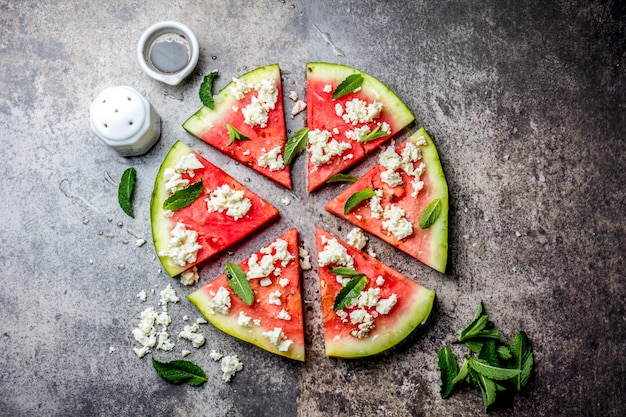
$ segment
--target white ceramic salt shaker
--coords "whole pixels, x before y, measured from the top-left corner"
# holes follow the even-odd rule
[[[126,157],[142,155],[149,151],[160,137],[160,117],[149,101],[133,88],[128,86],[118,86],[104,89],[93,102],[90,109],[90,121],[93,132],[106,144],[113,148],[121,155]]]

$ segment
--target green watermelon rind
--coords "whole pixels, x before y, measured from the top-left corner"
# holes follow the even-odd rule
[[[424,261],[426,264],[441,273],[445,273],[447,263],[448,249],[448,220],[449,204],[447,183],[436,147],[425,128],[422,127],[408,139],[415,142],[422,136],[427,142],[428,146],[421,147],[423,160],[426,165],[427,176],[435,186],[436,194],[433,198],[440,198],[442,203],[441,213],[435,222],[429,227],[431,235],[431,254],[430,258]]]
[[[303,345],[293,344],[287,352],[280,352],[276,346],[271,343],[267,337],[262,334],[265,331],[270,331],[274,329],[266,329],[256,326],[245,328],[239,325],[237,315],[226,315],[216,312],[212,312],[208,307],[211,298],[207,291],[200,289],[186,296],[200,311],[211,324],[220,330],[232,336],[254,345],[267,351],[296,360],[304,361],[305,355],[305,349]]]
[[[351,337],[325,341],[325,351],[326,355],[331,357],[352,358],[356,358],[375,355],[391,348],[399,343],[411,334],[419,325],[424,324],[430,315],[434,302],[435,296],[435,292],[422,286],[415,294],[411,302],[411,308],[408,313],[401,316],[392,328],[385,328],[377,327],[377,337],[367,340]]]
[[[400,98],[388,87],[375,77],[367,73],[345,65],[325,62],[309,62],[307,65],[307,77],[313,79],[318,76],[326,78],[333,78],[340,82],[350,75],[355,74],[360,74],[365,78],[360,88],[376,93],[386,109],[392,114],[399,124],[406,126],[413,122],[415,118],[413,114]]]
[[[223,118],[224,114],[232,110],[232,108],[239,100],[231,94],[230,87],[234,85],[234,81],[231,81],[223,87],[215,97],[215,105],[213,109],[203,106],[183,123],[183,128],[191,134],[199,138],[217,122]],[[275,79],[280,82],[280,70],[278,64],[272,64],[267,66],[261,67],[244,74],[238,78],[250,84],[256,84],[266,79]],[[282,100],[282,96],[277,99]]]
[[[178,140],[171,148],[162,163],[156,177],[151,200],[151,220],[153,241],[158,256],[166,272],[172,277],[177,275],[187,269],[187,267],[183,267],[174,263],[169,257],[158,255],[161,251],[166,250],[170,239],[170,219],[165,215],[165,211],[162,206],[164,202],[168,197],[163,176],[165,169],[169,167],[174,167],[183,156],[192,152],[191,149]]]

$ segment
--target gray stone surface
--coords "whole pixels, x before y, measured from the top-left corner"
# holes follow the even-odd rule
[[[471,416],[483,413],[480,394],[465,388],[445,402],[440,398],[436,351],[452,339],[471,318],[481,298],[499,330],[509,340],[517,330],[526,330],[535,348],[536,372],[525,393],[503,401],[490,414],[505,416],[622,416],[626,395],[624,283],[626,82],[625,5],[618,1],[492,2],[260,1],[74,2],[0,0],[0,138],[2,150],[0,208],[5,217],[0,228],[0,415],[208,416]],[[153,372],[148,357],[137,358],[131,333],[143,308],[158,304],[158,293],[170,282],[182,297],[192,291],[162,273],[151,242],[149,203],[153,179],[169,147],[179,138],[199,151],[282,209],[282,219],[245,243],[203,265],[201,273],[203,283],[218,275],[227,259],[242,259],[293,225],[299,228],[304,245],[314,254],[314,224],[344,237],[350,227],[323,210],[323,204],[338,193],[340,187],[327,187],[312,196],[306,193],[303,155],[295,160],[293,204],[285,208],[280,199],[292,195],[185,133],[180,124],[199,107],[197,91],[203,75],[216,67],[221,72],[217,87],[255,66],[278,62],[284,72],[284,89],[304,94],[305,63],[313,59],[348,64],[377,76],[403,99],[437,144],[450,190],[450,264],[448,274],[440,275],[372,237],[370,243],[383,261],[437,291],[437,302],[429,323],[394,350],[370,359],[347,361],[324,357],[316,271],[303,273],[308,360],[303,365],[269,354],[204,325],[207,344],[188,358],[204,366],[210,380],[200,388],[169,385]],[[162,139],[146,156],[124,159],[103,145],[89,130],[88,108],[98,92],[112,85],[131,85],[144,94],[162,116]],[[201,54],[197,70],[182,84],[173,88],[146,77],[135,61],[135,45],[142,31],[156,21],[178,20],[190,26],[200,40]],[[129,165],[138,169],[134,219],[124,216],[117,204],[115,182]],[[210,349],[238,354],[246,367],[228,384],[221,381],[217,362],[209,360]],[[196,308],[185,300],[170,307],[173,334],[183,329],[182,316],[199,317]],[[178,341],[175,353],[155,353],[161,359],[179,358],[186,341]],[[286,121],[292,131],[306,124],[303,115]],[[375,155],[353,170],[364,173],[375,161]],[[144,304],[134,295],[147,289],[149,298]],[[338,50],[326,42],[320,31],[329,33]],[[135,245],[136,236],[149,240],[142,248]]]

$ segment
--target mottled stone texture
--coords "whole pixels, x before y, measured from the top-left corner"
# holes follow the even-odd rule
[[[626,395],[625,247],[626,7],[621,1],[486,2],[428,1],[237,1],[69,2],[0,0],[0,139],[2,148],[0,210],[6,216],[0,228],[0,415],[155,416],[471,416],[483,414],[480,393],[464,389],[445,402],[440,398],[436,351],[453,340],[483,299],[492,320],[509,341],[517,330],[526,330],[535,348],[536,372],[525,393],[503,400],[490,414],[501,416],[622,416]],[[173,141],[181,139],[281,209],[281,220],[200,268],[204,283],[220,273],[227,259],[241,260],[292,226],[298,227],[303,244],[314,256],[314,224],[344,237],[350,227],[323,210],[323,204],[338,193],[341,186],[329,186],[310,196],[306,191],[304,154],[295,159],[293,195],[186,134],[180,124],[200,106],[197,91],[203,75],[216,67],[221,73],[215,87],[256,66],[279,62],[283,71],[284,90],[304,94],[305,64],[309,59],[345,63],[373,74],[393,89],[416,115],[416,126],[425,125],[437,144],[450,190],[450,257],[448,274],[440,275],[372,237],[369,242],[382,260],[438,292],[431,320],[398,347],[375,358],[347,361],[324,357],[316,270],[303,273],[308,356],[304,365],[279,358],[204,326],[208,344],[188,357],[206,369],[210,381],[200,388],[172,386],[155,375],[148,358],[137,359],[131,332],[144,308],[158,304],[158,292],[171,282],[182,297],[192,291],[162,273],[151,242],[149,202],[154,176]],[[125,160],[106,147],[89,131],[88,108],[102,88],[129,84],[144,94],[162,116],[162,138],[148,155]],[[200,42],[201,56],[196,71],[178,87],[166,86],[143,75],[135,60],[135,45],[142,31],[156,21],[178,20],[193,28]],[[138,170],[134,220],[118,209],[115,182],[129,165]],[[209,359],[210,349],[238,354],[246,367],[228,384],[220,380],[219,364]],[[183,329],[183,315],[200,316],[186,299],[170,307],[172,335]],[[154,354],[161,360],[178,358],[187,341],[177,340],[176,352]],[[286,121],[291,132],[305,125],[304,114]],[[352,171],[361,174],[375,163],[375,154]],[[144,288],[149,294],[145,304],[134,296]],[[142,248],[135,245],[136,236],[149,240]],[[280,202],[285,196],[294,200],[289,207]],[[328,32],[335,49],[321,35]]]

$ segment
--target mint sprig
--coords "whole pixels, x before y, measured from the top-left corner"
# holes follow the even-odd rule
[[[344,205],[344,214],[348,215],[347,214],[355,208],[363,201],[372,197],[376,195],[374,190],[371,188],[366,188],[353,194],[347,199]]]
[[[246,305],[251,306],[254,301],[254,293],[251,288],[245,272],[237,264],[230,262],[226,262],[225,272],[224,270],[229,285],[235,293]]]
[[[431,201],[425,208],[421,218],[420,217],[419,225],[421,229],[427,229],[437,220],[441,213],[442,209],[442,203],[441,199],[437,198]]]
[[[527,384],[532,372],[534,361],[531,344],[525,332],[518,332],[508,347],[503,343],[500,335],[495,329],[484,310],[484,305],[481,301],[472,322],[462,330],[456,342],[465,343],[470,350],[459,371],[455,356],[448,346],[443,348],[438,352],[438,362],[441,374],[441,394],[444,399],[449,397],[457,387],[470,384],[481,392],[486,411],[496,400],[496,393],[502,391],[519,391]]]
[[[171,196],[166,199],[163,203],[163,209],[168,210],[179,210],[192,204],[198,197],[201,193],[203,188],[202,178],[200,180],[183,189],[177,191]]]
[[[189,361],[183,360],[176,360],[169,362],[162,362],[152,357],[152,364],[158,375],[170,382],[177,384],[186,383],[192,386],[198,386],[207,381],[206,374],[200,367]]]
[[[351,303],[353,299],[357,297],[365,287],[367,283],[367,278],[364,274],[360,274],[353,277],[339,292],[335,298],[333,308],[335,311],[340,310],[347,306]]]
[[[125,213],[132,218],[134,218],[134,215],[132,207],[132,199],[136,177],[136,172],[135,168],[131,167],[126,169],[122,175],[118,188],[118,202],[120,206]]]
[[[383,124],[379,123],[375,129],[362,138],[358,140],[358,143],[365,143],[388,135],[390,134],[386,132],[381,130]]]
[[[308,136],[309,128],[301,128],[292,135],[287,141],[285,145],[284,155],[283,157],[285,165],[289,165],[297,153],[304,149],[308,142]]]
[[[344,182],[351,183],[351,184],[355,183],[358,179],[357,177],[352,175],[340,173],[337,173],[330,177],[326,182],[327,183]]]
[[[200,99],[204,106],[209,107],[212,111],[214,108],[214,101],[212,93],[212,87],[214,78],[220,74],[216,69],[207,74],[204,78],[199,90],[199,95]]]
[[[232,145],[235,141],[246,140],[250,140],[250,138],[246,136],[230,124],[227,123],[226,126],[229,133],[230,139],[229,143],[226,145],[228,146]]]
[[[360,74],[352,74],[347,77],[339,84],[335,90],[332,95],[332,99],[334,100],[344,96],[354,91],[361,86],[364,80],[363,76]]]

